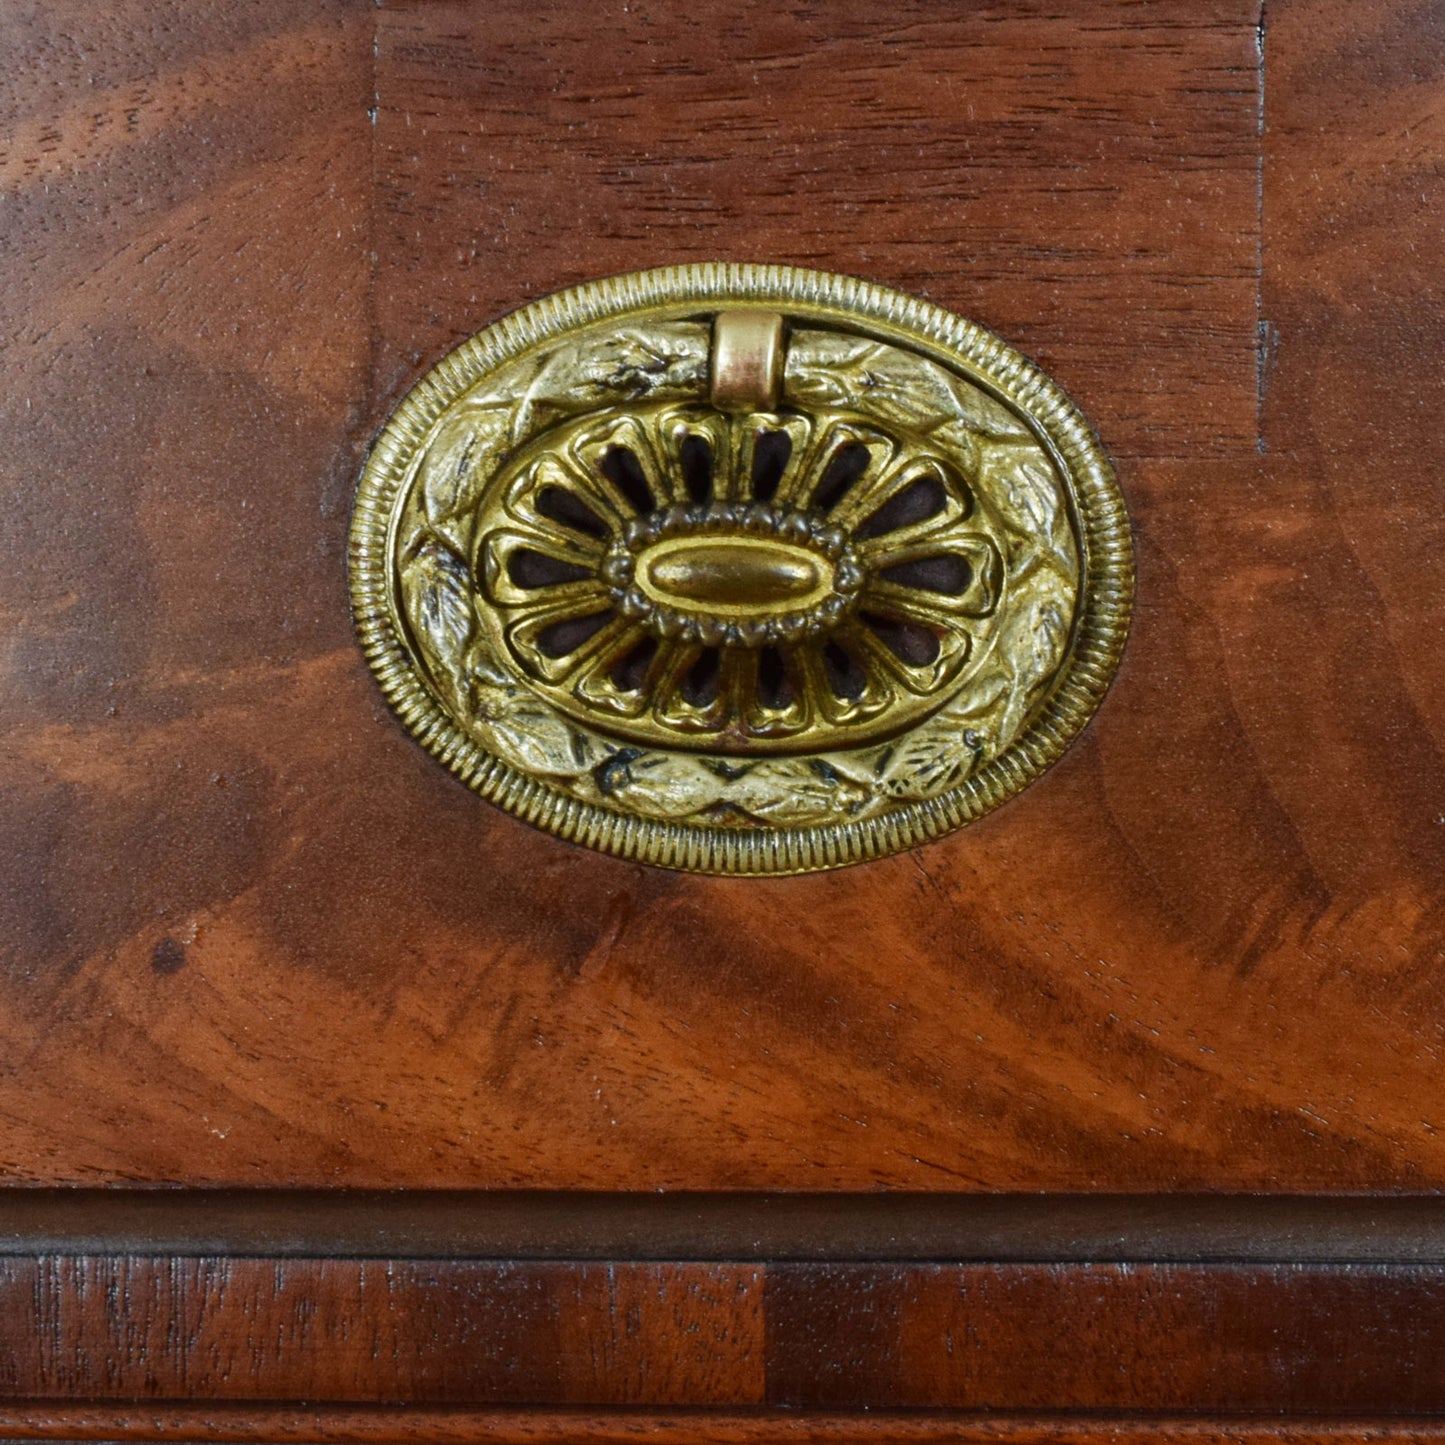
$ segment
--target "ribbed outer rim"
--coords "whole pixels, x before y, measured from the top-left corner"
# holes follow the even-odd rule
[[[521,819],[559,836],[624,858],[679,870],[748,876],[789,874],[844,866],[915,847],[971,821],[1019,791],[1055,762],[1097,709],[1121,657],[1132,607],[1134,571],[1129,519],[1111,467],[1088,423],[1053,381],[992,333],[931,303],[852,277],[777,265],[710,263],[653,269],[588,283],[534,301],[465,342],[434,367],[401,402],[376,441],[362,474],[350,532],[351,602],[363,651],[390,704],[416,739],[467,786]],[[1032,419],[1066,469],[1074,492],[1084,554],[1084,594],[1071,652],[1049,701],[1017,740],[963,784],[935,798],[907,803],[884,816],[842,824],[771,830],[743,830],[646,819],[570,798],[487,753],[451,720],[416,669],[394,621],[387,542],[391,514],[405,481],[408,461],[439,415],[464,391],[504,361],[582,325],[670,303],[760,302],[838,323],[847,312],[975,377]]]

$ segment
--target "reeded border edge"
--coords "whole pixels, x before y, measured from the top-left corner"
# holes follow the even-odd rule
[[[851,277],[773,264],[702,263],[653,269],[582,284],[533,301],[462,343],[433,367],[404,397],[382,430],[363,469],[350,530],[350,590],[354,621],[365,655],[390,705],[413,736],[468,787],[515,816],[558,836],[630,860],[686,871],[743,876],[783,875],[838,867],[898,853],[953,831],[1019,792],[1056,761],[1097,710],[1120,660],[1130,618],[1134,586],[1133,545],[1127,513],[1112,468],[1087,422],[1054,381],[991,332],[930,302]],[[1076,499],[1085,555],[1084,594],[1071,655],[1048,703],[1021,736],[966,782],[938,797],[906,804],[886,816],[851,823],[753,832],[644,819],[564,796],[539,779],[526,777],[480,747],[450,719],[413,664],[392,611],[387,544],[392,507],[405,478],[405,457],[457,395],[504,360],[573,328],[666,303],[744,301],[797,309],[834,309],[884,324],[979,378],[1038,425],[1068,471]]]

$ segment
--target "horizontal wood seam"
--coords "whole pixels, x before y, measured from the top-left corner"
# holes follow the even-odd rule
[[[0,1256],[87,1254],[303,1258],[445,1258],[547,1260],[890,1262],[1405,1264],[1445,1264],[1445,1196],[1260,1196],[793,1194],[623,1194],[528,1192],[26,1189],[0,1190]]]
[[[334,1442],[338,1445],[378,1445],[425,1440],[432,1445],[510,1445],[514,1443],[563,1439],[571,1445],[613,1445],[645,1438],[652,1445],[696,1445],[702,1440],[754,1445],[775,1441],[852,1442],[886,1445],[940,1441],[996,1442],[1000,1445],[1082,1445],[1095,1440],[1113,1445],[1151,1445],[1164,1440],[1190,1445],[1221,1445],[1225,1441],[1277,1441],[1284,1445],[1334,1445],[1445,1440],[1445,1418],[1424,1415],[1281,1417],[1232,1413],[1180,1414],[1097,1412],[977,1413],[953,1411],[871,1411],[864,1413],[768,1410],[483,1410],[413,1407],[299,1408],[283,1404],[216,1408],[210,1405],[98,1406],[10,1401],[0,1412],[0,1445],[17,1440],[59,1442],[72,1440],[256,1442]]]

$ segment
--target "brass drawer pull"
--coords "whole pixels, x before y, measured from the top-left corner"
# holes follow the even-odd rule
[[[679,266],[587,285],[537,302],[467,341],[412,389],[381,434],[363,474],[352,535],[353,604],[362,641],[387,697],[416,736],[471,787],[522,817],[576,841],[669,867],[759,875],[835,866],[913,846],[975,817],[1022,787],[1055,759],[1097,706],[1122,650],[1132,589],[1132,554],[1125,508],[1106,460],[1084,421],[1049,380],[990,334],[929,304],[851,279],[783,267]]]

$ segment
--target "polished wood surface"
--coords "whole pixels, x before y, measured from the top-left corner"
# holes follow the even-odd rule
[[[1444,537],[1434,420],[1442,408],[1440,226],[1445,13],[1426,0],[956,6],[746,2],[721,15],[681,6],[287,0],[234,6],[0,5],[8,77],[0,95],[0,477],[0,732],[0,1171],[16,1184],[599,1190],[1401,1192],[1445,1189],[1438,1051],[1445,955]],[[1138,531],[1141,606],[1121,676],[1095,723],[1051,775],[987,820],[917,853],[833,875],[764,882],[684,878],[603,859],[540,835],[478,802],[405,739],[369,680],[346,617],[343,540],[359,460],[387,409],[444,349],[517,303],[588,275],[712,256],[815,264],[917,291],[999,330],[1067,385],[1114,453]],[[829,1257],[806,1261],[499,1260],[207,1253],[44,1247],[39,1232],[4,1257],[0,1394],[112,1401],[111,1414],[17,1409],[9,1435],[255,1438],[257,1416],[165,1417],[165,1399],[718,1406],[717,1439],[788,1439],[787,1412],[902,1406],[1130,1411],[1140,1441],[1160,1411],[1439,1411],[1441,1259],[1405,1250],[1367,1264],[1260,1258],[1220,1264]],[[540,1438],[688,1438],[686,1421],[547,1417]],[[444,1438],[529,1438],[521,1417],[451,1420]],[[1073,1439],[1041,1425],[960,1426],[926,1438]],[[1174,1421],[1157,1438],[1254,1438]]]
[[[449,1259],[288,1261],[265,1257],[163,1258],[114,1255],[0,1259],[0,1333],[5,1338],[4,1395],[31,1400],[361,1403],[672,1408],[1071,1410],[1288,1414],[1431,1413],[1445,1408],[1445,1268],[1313,1265],[677,1264]]]
[[[532,1445],[536,1442],[563,1440],[573,1445],[763,1445],[799,1441],[835,1445],[1059,1445],[1243,1445],[1398,1445],[1445,1440],[1445,1421],[1357,1416],[1348,1420],[1307,1422],[1234,1416],[1209,1420],[1180,1416],[1025,1415],[992,1413],[967,1419],[951,1412],[879,1411],[863,1414],[809,1411],[580,1411],[360,1408],[182,1406],[80,1407],[59,1405],[20,1415],[0,1409],[0,1428],[6,1439],[63,1441],[75,1439],[148,1442],[180,1439],[270,1445],[332,1441],[344,1445],[388,1445],[425,1439],[435,1445]]]
[[[1152,1263],[1445,1267],[1445,1199],[1438,1195],[1142,1195],[823,1193],[501,1191],[191,1190],[105,1188],[0,1190],[0,1258],[124,1255],[193,1259],[215,1256],[386,1261],[453,1259],[644,1263],[955,1264],[961,1260],[1060,1266]]]
[[[1118,457],[1212,457],[1252,453],[1255,439],[1259,200],[1257,7],[1248,0],[1087,5],[1074,14],[1040,5],[740,4],[725,18],[655,2],[615,10],[582,27],[569,3],[427,1],[382,7],[376,32],[376,327],[373,397],[384,406],[427,363],[502,311],[568,283],[663,263],[733,259],[781,261],[880,278],[985,322],[1041,364],[1076,397]]]
[[[361,1401],[439,1406],[784,1412],[752,1425],[759,1438],[788,1438],[790,1413],[865,1410],[1199,1412],[1220,1416],[1445,1410],[1445,1202],[1438,1197],[825,1195],[212,1191],[16,1190],[0,1197],[0,1397],[92,1401],[87,1430],[111,1438],[144,1438],[145,1423],[125,1403],[147,1399],[183,1438],[206,1438],[209,1427],[175,1409],[186,1400],[218,1406],[289,1399],[338,1407]],[[326,1438],[367,1427],[350,1416],[314,1425]],[[519,1424],[452,1423],[486,1438]],[[424,1420],[369,1426],[427,1435]],[[640,1414],[628,1429],[670,1428]],[[709,1414],[707,1438],[731,1438]]]
[[[721,26],[647,3],[581,28],[569,6],[200,6],[162,27],[131,7],[7,12],[10,53],[31,57],[8,89],[6,476],[5,969],[0,979],[0,1160],[17,1181],[585,1188],[1365,1189],[1445,1184],[1435,1060],[1445,788],[1438,751],[1441,516],[1428,420],[1439,391],[1436,152],[1441,16],[1427,6],[1302,4],[1272,10],[1262,66],[1251,5],[1094,6],[1083,19],[1041,10],[747,6]],[[1094,727],[1049,778],[992,818],[918,854],[830,876],[764,883],[675,877],[591,856],[502,817],[444,777],[387,716],[349,634],[340,555],[355,468],[372,426],[423,364],[508,305],[586,274],[722,253],[817,263],[927,292],[1031,346],[1082,402],[1116,452],[1139,532],[1141,609],[1122,676]]]

